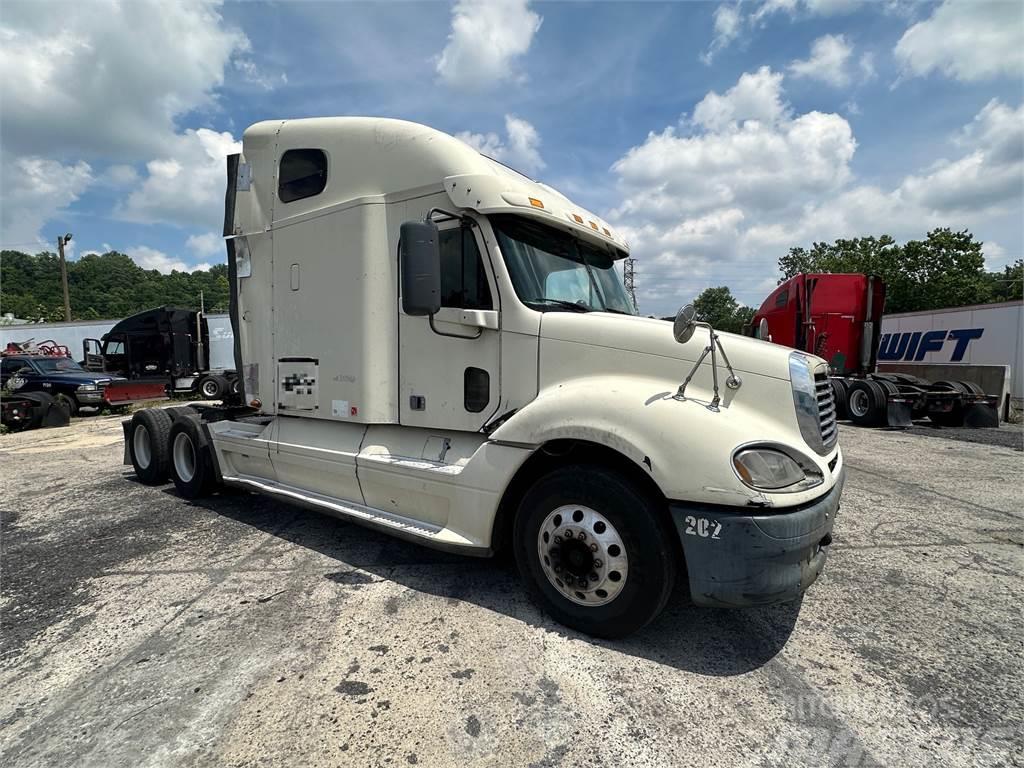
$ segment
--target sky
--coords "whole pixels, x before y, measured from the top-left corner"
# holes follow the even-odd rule
[[[239,150],[243,129],[262,119],[334,115],[383,115],[421,122],[452,134],[557,189],[618,227],[631,242],[640,312],[665,316],[709,286],[728,285],[742,302],[757,306],[777,281],[777,260],[791,248],[844,237],[890,234],[899,241],[924,237],[931,228],[969,229],[981,241],[991,270],[1024,254],[1024,4],[1018,0],[915,3],[898,0],[748,0],[744,2],[529,2],[522,0],[435,2],[257,2],[110,0],[5,0],[0,7],[0,246],[32,252],[50,248],[59,234],[73,232],[69,256],[118,249],[147,269],[199,269],[226,260],[221,235],[225,154]]]

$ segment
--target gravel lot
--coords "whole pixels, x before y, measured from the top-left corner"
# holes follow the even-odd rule
[[[285,765],[448,766],[1021,765],[1024,761],[1024,621],[1024,463],[1018,427],[987,443],[923,434],[842,429],[849,477],[828,566],[801,605],[742,611],[695,609],[677,597],[656,623],[626,641],[595,641],[552,624],[524,597],[511,566],[445,555],[260,497],[228,492],[194,505],[165,488],[142,487],[121,463],[120,419],[95,416],[66,429],[2,436],[2,644],[0,664],[0,764],[11,766]]]

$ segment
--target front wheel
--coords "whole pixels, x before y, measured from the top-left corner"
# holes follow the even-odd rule
[[[641,628],[660,614],[674,586],[676,554],[667,521],[657,503],[621,475],[599,467],[576,465],[558,469],[537,480],[523,497],[516,515],[514,544],[517,565],[529,592],[554,619],[567,626],[594,636],[610,638],[622,637]]]
[[[72,395],[64,393],[58,393],[55,398],[60,405],[67,411],[70,417],[73,417],[77,415],[79,408],[78,400]]]

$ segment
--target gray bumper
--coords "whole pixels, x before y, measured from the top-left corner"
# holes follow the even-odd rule
[[[751,515],[747,509],[670,503],[671,514],[683,545],[691,595],[695,604],[705,606],[735,607],[773,604],[795,600],[814,582],[823,569],[845,478],[844,469],[830,493],[807,505],[774,513]]]

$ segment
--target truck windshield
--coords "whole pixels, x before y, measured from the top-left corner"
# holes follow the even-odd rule
[[[517,296],[527,306],[542,311],[604,311],[633,315],[635,311],[626,293],[620,276],[614,267],[615,260],[625,257],[623,253],[614,249],[592,245],[552,227],[512,215],[494,215],[491,221]]]
[[[68,358],[53,357],[51,358],[39,358],[34,361],[41,372],[45,373],[64,372],[85,372],[83,368],[76,362]]]

